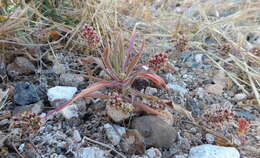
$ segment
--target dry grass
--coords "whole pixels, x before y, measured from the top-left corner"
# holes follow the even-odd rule
[[[260,2],[254,1],[248,1],[241,3],[237,3],[233,0],[225,1],[221,0],[217,2],[213,1],[194,1],[188,0],[180,1],[181,7],[176,7],[178,1],[168,0],[147,1],[143,0],[119,1],[110,0],[104,1],[94,1],[96,0],[84,1],[77,0],[69,1],[50,1],[47,11],[40,10],[43,5],[37,1],[32,1],[20,4],[14,2],[7,5],[2,4],[6,9],[1,8],[2,17],[1,15],[0,38],[1,48],[3,52],[7,49],[13,49],[19,46],[30,48],[52,45],[54,49],[61,48],[55,45],[60,45],[61,41],[67,38],[66,43],[61,47],[72,50],[84,50],[84,44],[78,35],[80,28],[84,23],[88,23],[95,27],[101,39],[102,47],[117,40],[116,32],[123,31],[125,39],[129,39],[130,33],[135,27],[138,34],[146,40],[146,47],[149,48],[149,53],[162,52],[173,46],[172,41],[176,39],[179,32],[181,32],[189,39],[189,48],[200,50],[206,54],[215,64],[218,68],[223,70],[230,78],[242,91],[248,95],[254,94],[254,98],[260,107],[260,98],[259,94],[260,84],[260,80],[259,63],[260,57],[249,52],[249,50],[257,45],[247,40],[249,33],[254,34],[259,36],[260,32],[259,23]],[[229,53],[225,56],[214,53],[216,47],[225,44],[230,44],[235,53]],[[48,42],[49,31],[55,30],[60,33],[65,32],[59,40]],[[205,39],[209,38],[215,42],[209,43],[205,43]],[[55,9],[55,13],[50,12]]]

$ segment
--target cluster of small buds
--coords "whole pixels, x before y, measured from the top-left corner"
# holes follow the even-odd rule
[[[163,109],[164,107],[164,105],[159,101],[155,101],[157,102],[154,102],[148,105],[152,108],[157,109]]]
[[[177,41],[176,46],[175,44],[176,49],[178,52],[182,52],[186,50],[188,45],[188,41],[184,35],[182,34],[181,34]]]
[[[12,118],[12,122],[10,126],[12,128],[19,128],[20,130],[20,134],[23,135],[28,134],[35,133],[40,129],[41,125],[41,117],[36,115],[35,113],[30,112],[26,112],[21,114],[20,114],[17,116]]]
[[[81,34],[83,39],[85,40],[86,44],[89,48],[97,48],[100,42],[100,40],[98,36],[93,27],[87,24],[85,24],[82,29],[82,34]]]
[[[166,66],[168,62],[168,58],[167,54],[163,53],[158,53],[160,54],[157,54],[148,61],[148,64],[149,68],[157,72],[161,70]]]
[[[225,45],[218,46],[219,51],[223,52],[223,53],[227,54],[231,52],[231,45],[229,44],[223,44]]]
[[[250,52],[256,56],[260,56],[260,47],[255,47],[251,49]]]
[[[234,118],[234,112],[229,109],[220,108],[209,112],[208,111],[204,113],[203,117],[206,121],[207,125],[209,125],[213,128],[223,128],[224,126],[225,125],[231,122]]]
[[[124,102],[122,98],[116,93],[113,93],[112,95],[113,97],[109,100],[108,104],[110,104],[112,106],[118,108],[116,109],[120,109],[122,110],[126,113],[133,112],[134,108],[132,104]]]

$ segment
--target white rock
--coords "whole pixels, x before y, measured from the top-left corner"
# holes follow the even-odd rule
[[[195,56],[195,60],[197,63],[201,63],[202,61],[203,54],[196,54]]]
[[[162,158],[162,155],[159,149],[155,148],[151,147],[153,148],[151,148],[145,151],[145,155],[146,155],[150,158]]]
[[[167,85],[167,89],[168,88],[172,90],[180,93],[180,95],[184,96],[187,92],[188,94],[188,90],[178,85],[173,85],[175,84],[168,83]]]
[[[156,88],[148,87],[147,87],[145,91],[146,94],[150,95],[154,95],[158,92]]]
[[[126,133],[126,129],[123,127],[122,127],[115,125],[111,126],[113,125],[107,123],[107,124],[104,125],[104,127],[107,137],[111,142],[113,145],[117,145],[119,144],[122,137],[122,135]]]
[[[182,155],[175,155],[175,157],[173,158],[186,158],[188,156]]]
[[[210,144],[214,143],[215,140],[215,136],[209,133],[208,133],[204,136],[206,137],[206,141]]]
[[[76,142],[80,142],[81,140],[82,139],[78,130],[74,130],[73,134],[73,138]]]
[[[81,148],[76,154],[76,158],[106,158],[105,153],[104,151],[96,147],[89,147],[85,148]]]
[[[237,149],[233,147],[224,147],[208,144],[203,144],[205,145],[195,146],[197,147],[192,147],[189,153],[189,158],[240,158],[240,155]]]
[[[68,106],[61,110],[62,115],[67,119],[70,119],[74,117],[75,118],[79,117],[78,112],[78,108],[76,104],[72,104]]]
[[[244,93],[239,93],[234,96],[234,100],[239,101],[247,98],[247,95]]]
[[[68,100],[72,98],[77,91],[77,88],[76,87],[60,86],[55,86],[57,87],[53,87],[49,89],[48,89],[47,93],[48,99],[50,102],[54,102],[52,101],[63,99]]]

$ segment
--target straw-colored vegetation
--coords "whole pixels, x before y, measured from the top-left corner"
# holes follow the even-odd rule
[[[135,50],[144,40],[144,57],[139,59],[144,63],[147,58],[152,56],[157,53],[167,52],[170,61],[174,63],[176,55],[185,51],[198,51],[208,57],[212,62],[216,68],[222,70],[229,79],[227,90],[231,89],[235,86],[249,97],[239,106],[252,106],[259,110],[260,106],[260,14],[260,2],[256,0],[250,0],[239,3],[235,0],[158,0],[23,0],[19,1],[15,0],[0,0],[0,59],[6,61],[16,55],[26,55],[30,60],[37,61],[46,55],[50,59],[56,61],[56,51],[63,49],[68,50],[80,56],[87,56],[91,55],[97,57],[108,47],[112,50],[121,50],[125,45],[117,45],[118,41],[127,45],[134,31],[136,35],[135,42]],[[82,35],[82,27],[86,24],[92,26],[95,30],[100,41],[97,47],[91,48],[87,46]],[[8,91],[0,93],[0,111],[6,104]],[[45,47],[51,48],[44,55],[38,52]],[[1,76],[2,80],[6,80],[9,77]],[[118,35],[120,31],[120,40]]]

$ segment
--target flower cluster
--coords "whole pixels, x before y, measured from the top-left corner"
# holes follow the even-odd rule
[[[175,44],[176,49],[178,52],[182,52],[186,50],[188,45],[188,41],[184,35],[181,35],[178,39],[176,45]]]
[[[85,40],[86,44],[88,47],[94,49],[92,48],[97,48],[97,47],[100,42],[100,40],[97,34],[92,26],[85,24],[82,29],[82,34],[81,34],[83,39]]]
[[[20,128],[20,134],[23,135],[28,134],[35,133],[40,129],[41,125],[41,117],[36,115],[35,113],[30,112],[27,112],[20,114],[16,117],[13,117],[12,120],[11,127],[14,128]]]
[[[113,107],[117,107],[115,108],[120,109],[122,110],[126,113],[133,112],[134,108],[132,104],[124,102],[122,98],[116,93],[115,92],[112,94],[112,98],[108,101],[108,104],[112,106]]]
[[[256,47],[253,48],[249,51],[256,56],[260,56],[260,48]]]
[[[234,116],[234,112],[230,111],[232,110],[222,108],[218,108],[218,109],[211,111],[209,111],[205,112],[203,116],[207,123],[209,125],[213,128],[223,128],[225,124],[227,124],[231,122],[233,120]]]
[[[225,44],[218,47],[218,49],[222,52],[226,54],[230,53],[231,49],[231,45],[229,44]]]
[[[168,62],[168,58],[167,54],[163,53],[158,53],[160,54],[157,54],[148,61],[148,64],[149,68],[157,72],[164,68]]]
[[[163,109],[164,107],[163,103],[159,102],[161,101],[155,101],[157,102],[150,103],[149,106],[155,109]]]

